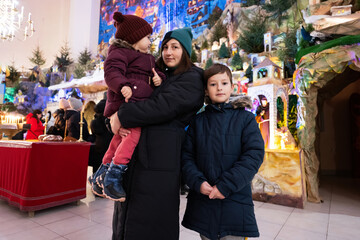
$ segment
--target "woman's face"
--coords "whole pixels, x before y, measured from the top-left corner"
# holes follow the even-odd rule
[[[169,67],[177,67],[179,64],[181,60],[183,52],[183,50],[180,43],[176,40],[175,39],[171,39],[163,46],[162,55],[163,60],[166,66]]]

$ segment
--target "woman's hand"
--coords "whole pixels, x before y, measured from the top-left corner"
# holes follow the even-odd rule
[[[111,129],[114,135],[120,135],[122,137],[126,137],[131,131],[127,129],[122,127],[116,112],[110,117],[110,119]]]
[[[209,198],[212,199],[225,199],[225,198],[215,185],[212,189],[211,193],[209,194]]]
[[[117,135],[119,132],[120,127],[121,129],[121,124],[117,115],[117,112],[116,112],[110,117],[110,121],[111,129],[114,135]]]
[[[205,195],[210,196],[208,195],[212,192],[213,188],[213,187],[206,181],[202,183],[200,187],[200,192]]]
[[[119,135],[123,138],[127,136],[129,134],[130,134],[131,131],[125,128],[121,127],[120,128],[118,132]]]
[[[132,91],[130,87],[128,86],[124,86],[123,88],[122,86],[121,92],[122,94],[125,98],[125,102],[129,102],[127,101],[131,98],[132,94]]]
[[[162,80],[157,73],[153,67],[152,69],[154,76],[152,79],[153,82],[155,86],[160,86],[162,82]]]

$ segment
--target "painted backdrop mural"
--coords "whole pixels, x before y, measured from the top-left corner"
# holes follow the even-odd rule
[[[206,29],[209,16],[214,10],[214,9],[223,11],[228,4],[235,2],[241,3],[243,0],[216,0],[212,1],[206,0],[125,0],[101,0],[99,40],[99,44],[101,45],[108,42],[111,37],[115,34],[115,29],[113,25],[112,17],[114,12],[118,11],[124,14],[129,14],[136,15],[145,19],[152,25],[155,34],[163,35],[163,33],[176,28],[191,27],[195,38],[196,38]]]

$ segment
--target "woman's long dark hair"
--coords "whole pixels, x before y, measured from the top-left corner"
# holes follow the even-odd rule
[[[38,120],[36,121],[39,123],[40,120],[39,119],[37,116],[37,114],[42,114],[42,111],[38,109],[34,110],[32,114],[34,115],[32,117]]]
[[[181,59],[179,64],[176,68],[174,72],[174,75],[180,74],[189,70],[194,65],[191,61],[190,58],[187,53],[183,46],[179,43],[183,51]],[[174,38],[170,38],[165,40],[164,40],[161,46],[160,52],[160,56],[158,60],[157,59],[156,64],[160,69],[161,71],[165,72],[165,71],[168,67],[164,62],[162,55],[163,49],[166,43],[172,39]]]

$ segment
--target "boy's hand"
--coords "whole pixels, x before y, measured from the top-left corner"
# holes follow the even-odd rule
[[[215,185],[212,189],[211,193],[209,194],[209,198],[212,199],[225,199],[225,198]]]
[[[211,192],[213,189],[213,187],[206,181],[202,183],[200,187],[200,192],[203,194],[208,196]]]
[[[152,79],[153,82],[155,86],[160,86],[162,82],[162,80],[157,73],[153,67],[152,69],[154,76]]]
[[[124,86],[123,88],[122,86],[121,92],[122,94],[125,98],[125,102],[129,102],[127,101],[131,98],[132,94],[132,91],[130,87],[128,86]]]

